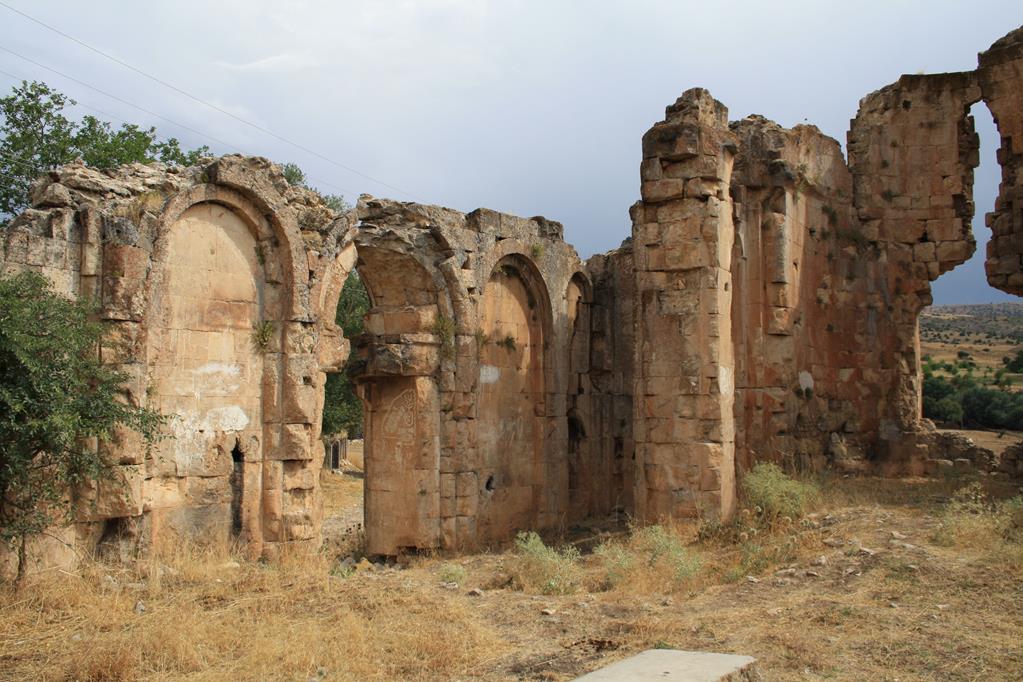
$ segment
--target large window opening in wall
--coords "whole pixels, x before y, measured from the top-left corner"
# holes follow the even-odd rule
[[[439,399],[436,376],[442,352],[454,344],[452,323],[437,305],[437,289],[426,270],[412,256],[383,248],[360,246],[356,271],[349,275],[339,300],[336,321],[353,347],[342,373],[328,376],[325,397],[323,432],[329,465],[335,442],[345,442],[347,463],[341,476],[325,473],[322,480],[325,493],[325,536],[337,531],[372,555],[394,555],[404,548],[435,546],[439,521],[439,469]]]
[[[985,272],[985,256],[992,231],[986,226],[985,216],[994,205],[1002,172],[995,156],[1001,140],[990,113],[984,103],[977,103],[970,110],[980,141],[979,164],[975,171],[973,193],[975,204],[973,231],[977,244],[976,252],[968,261],[940,277],[932,284],[933,304],[922,311],[919,322],[922,378],[922,413],[942,430],[967,436],[977,445],[997,453],[1023,437],[1023,305],[1018,298],[990,287]]]

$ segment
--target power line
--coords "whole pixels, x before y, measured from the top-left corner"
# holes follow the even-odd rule
[[[423,201],[407,191],[340,163],[301,144],[293,141],[266,128],[242,118],[224,109],[140,69],[54,27],[19,10],[0,0],[0,5],[13,12],[97,54],[155,82],[235,120],[340,168],[383,186],[406,195],[418,201]]]
[[[244,153],[239,147],[169,118],[98,88],[86,82],[64,73],[0,45],[0,49],[36,66],[51,72],[121,103],[158,118],[178,127],[222,146],[229,150]],[[357,195],[355,192],[335,184],[308,176],[309,180],[317,184],[331,187],[346,194]],[[79,105],[125,124],[129,123],[126,120],[85,104]],[[17,80],[27,80],[5,71],[1,72]]]

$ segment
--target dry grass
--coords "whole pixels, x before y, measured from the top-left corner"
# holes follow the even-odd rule
[[[474,667],[506,648],[491,629],[465,605],[436,592],[388,582],[367,574],[348,581],[331,575],[331,563],[325,556],[289,557],[277,565],[231,562],[226,555],[186,553],[131,571],[92,563],[78,574],[49,576],[17,595],[5,593],[1,635],[3,679],[89,680],[182,679],[307,679],[322,674],[334,679],[409,679],[454,677],[470,674]]]
[[[823,501],[807,518],[768,523],[751,513],[722,528],[675,522],[606,539],[597,551],[580,554],[533,543],[531,548],[453,558],[422,557],[403,562],[406,567],[340,571],[335,549],[309,557],[289,556],[277,565],[231,561],[231,554],[190,551],[131,567],[88,564],[74,574],[47,574],[19,593],[0,593],[0,679],[90,680],[382,679],[569,679],[640,650],[660,645],[756,655],[770,680],[1015,680],[1023,669],[1023,571],[1020,510],[1003,501],[1019,492],[1017,484],[985,478],[963,493],[970,480],[836,478],[817,481]],[[571,589],[544,591],[545,580],[522,579],[524,555],[553,558],[554,576],[569,575]],[[327,502],[336,513],[357,512],[359,479],[329,478]]]

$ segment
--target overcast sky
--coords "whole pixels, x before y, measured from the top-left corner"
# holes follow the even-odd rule
[[[584,257],[616,247],[631,232],[627,209],[639,196],[640,135],[663,116],[664,107],[690,86],[706,87],[729,108],[732,120],[757,112],[786,126],[809,121],[843,143],[860,97],[908,73],[971,70],[977,53],[1023,22],[1022,1],[750,2],[500,0],[317,2],[249,0],[105,0],[87,3],[64,0],[0,0],[4,3],[206,101],[363,174],[352,173],[191,100],[0,6],[0,46],[229,144],[225,146],[156,118],[1,50],[0,69],[21,78],[42,80],[81,102],[125,120],[151,125],[191,146],[207,143],[218,153],[241,151],[299,164],[321,190],[354,199],[360,193],[425,201],[468,211],[481,206],[525,216],[542,215],[564,222],[566,238]],[[998,136],[983,105],[974,108],[983,143],[976,185],[978,256],[935,283],[935,303],[971,303],[1013,299],[986,286],[983,273],[984,213],[992,208],[1000,172],[994,159]],[[6,92],[16,81],[0,73],[0,90]]]

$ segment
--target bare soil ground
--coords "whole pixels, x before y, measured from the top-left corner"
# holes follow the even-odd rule
[[[575,577],[566,594],[533,593],[516,578],[523,571],[522,556],[508,549],[459,557],[417,556],[392,564],[340,564],[338,552],[353,540],[337,536],[359,512],[361,479],[331,475],[324,481],[332,535],[323,552],[270,565],[193,549],[126,567],[87,562],[78,572],[39,575],[18,594],[10,589],[0,594],[0,680],[241,680],[397,679],[566,680],[647,648],[662,646],[754,655],[770,680],[1020,680],[1023,673],[1023,545],[1001,540],[983,513],[962,514],[949,497],[969,481],[955,480],[850,478],[822,481],[823,502],[811,517],[738,540],[722,532],[699,535],[695,524],[667,528],[697,562],[682,581],[644,564],[632,567],[609,586],[607,555],[585,553],[560,567]],[[981,479],[992,500],[1020,493],[1016,483]],[[615,531],[627,538],[621,527],[578,529],[573,537]]]

